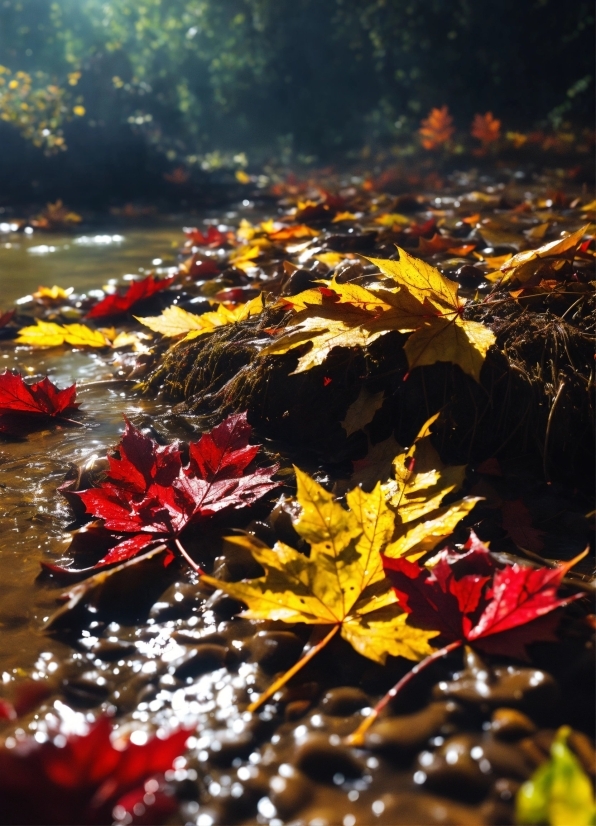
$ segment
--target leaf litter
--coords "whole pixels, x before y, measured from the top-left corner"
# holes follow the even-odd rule
[[[151,605],[136,605],[135,582],[146,582],[146,603],[154,602],[162,587],[177,583],[189,559],[192,599],[207,612],[225,594],[245,604],[231,603],[222,626],[261,628],[264,635],[296,636],[295,663],[272,668],[275,678],[250,691],[239,707],[262,711],[317,708],[310,699],[290,699],[308,677],[354,655],[359,673],[368,660],[383,684],[371,692],[375,700],[401,675],[417,675],[427,659],[436,664],[443,656],[439,647],[476,646],[489,658],[533,656],[535,640],[552,639],[561,609],[577,603],[586,586],[566,562],[545,560],[521,497],[511,494],[501,529],[531,555],[525,562],[495,553],[473,537],[463,547],[468,525],[484,526],[486,509],[469,478],[466,462],[443,461],[437,438],[449,415],[420,419],[404,450],[384,422],[394,413],[394,388],[371,375],[355,383],[335,420],[343,441],[360,445],[336,460],[335,474],[343,461],[340,483],[330,491],[327,477],[296,468],[297,497],[287,499],[287,488],[273,511],[266,495],[257,519],[252,505],[279,485],[271,477],[279,468],[253,465],[260,447],[249,442],[246,406],[217,415],[198,442],[160,444],[129,422],[117,451],[108,456],[109,472],[92,487],[75,492],[94,521],[80,535],[109,537],[107,554],[80,574],[89,578],[73,588],[47,628],[56,634],[76,634],[88,623],[138,622]],[[188,229],[184,254],[192,256],[192,265],[181,263],[178,276],[159,280],[150,277],[97,303],[58,291],[39,296],[36,326],[55,324],[64,344],[77,302],[88,319],[114,315],[127,336],[138,330],[131,312],[158,335],[149,358],[185,364],[191,353],[208,359],[219,343],[250,333],[248,371],[277,370],[333,393],[345,380],[334,365],[342,352],[386,366],[392,353],[403,353],[402,385],[448,362],[479,386],[502,339],[485,311],[492,302],[515,307],[528,296],[546,303],[559,287],[574,297],[561,312],[587,305],[583,277],[570,280],[577,260],[590,261],[590,227],[571,228],[563,242],[552,238],[551,221],[516,222],[514,207],[506,219],[484,214],[491,197],[470,199],[466,237],[440,213],[413,218],[401,212],[399,198],[378,198],[374,204],[363,191],[338,197],[323,192],[297,196],[280,221],[245,222],[235,231]],[[490,237],[493,244],[523,250],[497,264],[520,294],[465,302],[457,293],[469,266],[478,287],[498,257],[481,246]],[[223,540],[224,559],[239,560],[236,572],[222,568],[206,545],[213,539],[205,528],[220,511],[229,515],[245,511],[244,532]],[[437,110],[425,126],[427,139],[441,144],[450,138],[449,112]],[[338,791],[345,795],[353,758],[334,740],[327,757],[344,761]],[[473,126],[484,151],[500,126],[489,112]],[[349,738],[366,719],[371,725],[379,712],[347,718],[340,734]],[[85,336],[100,335],[108,346],[117,336],[90,327],[71,343],[85,347]],[[312,776],[306,741],[295,757],[300,772]],[[326,229],[325,224],[357,224],[357,239]],[[280,474],[292,494],[292,471],[282,451]],[[369,228],[386,235],[381,258],[369,254],[380,241]],[[199,304],[172,304],[170,295],[199,297]],[[457,274],[441,265],[449,255],[460,256]],[[449,809],[460,794],[436,788]],[[230,450],[220,443],[238,428],[242,435]],[[186,531],[195,551],[189,557],[179,537]],[[170,674],[201,674],[183,662]],[[223,248],[229,268],[209,256]],[[419,792],[424,802],[431,782],[425,779]],[[453,808],[452,816],[465,823],[464,809]],[[197,396],[189,381],[183,399]],[[224,807],[217,816],[224,823],[231,810]],[[523,251],[537,241],[544,249]],[[316,713],[306,721],[314,731]],[[29,333],[21,326],[20,345]]]

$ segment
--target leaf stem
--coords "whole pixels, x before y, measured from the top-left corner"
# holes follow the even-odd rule
[[[202,575],[205,573],[202,568],[199,567],[190,556],[183,546],[177,536],[175,539],[175,543],[178,549],[183,557],[194,571],[200,575]]]
[[[415,666],[406,674],[398,682],[390,691],[386,693],[379,703],[375,706],[370,715],[365,718],[355,731],[347,738],[348,745],[360,747],[364,745],[364,736],[377,718],[380,713],[398,693],[422,671],[435,661],[445,656],[452,651],[462,646],[462,640],[457,640],[438,650],[423,660]]]
[[[263,703],[277,692],[282,687],[300,670],[321,650],[322,650],[339,630],[341,626],[341,622],[332,627],[331,631],[318,643],[310,648],[306,654],[277,680],[255,701],[249,705],[248,710],[251,713],[257,710]]]

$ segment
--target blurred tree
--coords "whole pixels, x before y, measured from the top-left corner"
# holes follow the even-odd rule
[[[564,4],[554,0],[297,0],[0,0],[0,62],[12,71],[42,70],[66,88],[68,73],[81,71],[80,89],[91,128],[115,129],[123,121],[175,158],[212,149],[235,151],[256,145],[324,157],[335,151],[413,131],[430,108],[447,105],[457,122],[468,124],[476,112],[493,111],[508,129],[524,128],[549,117],[555,124],[566,118],[592,125],[593,10],[587,0]]]

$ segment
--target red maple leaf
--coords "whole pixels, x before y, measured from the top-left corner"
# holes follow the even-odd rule
[[[31,431],[52,418],[64,418],[64,413],[78,410],[79,404],[75,402],[76,394],[76,385],[60,390],[46,377],[40,381],[29,385],[25,383],[21,375],[7,371],[0,375],[0,432],[12,435],[21,435]]]
[[[199,253],[195,253],[179,265],[179,273],[190,278],[202,278],[206,279],[212,276],[216,276],[220,274],[220,269],[214,260],[207,258],[201,257]]]
[[[161,824],[177,809],[176,799],[168,794],[163,782],[163,774],[172,768],[173,761],[183,753],[190,732],[182,729],[163,739],[154,737],[141,746],[130,742],[122,748],[115,747],[110,738],[112,727],[110,721],[104,717],[91,726],[87,734],[65,737],[61,734],[41,744],[32,738],[21,739],[12,747],[0,746],[0,797],[2,801],[0,821],[7,824],[111,824],[115,818],[130,823]]]
[[[132,282],[124,294],[115,293],[107,296],[96,304],[92,308],[87,314],[86,318],[93,318],[123,314],[129,311],[136,303],[153,295],[169,286],[173,282],[173,277],[162,279],[157,279],[150,275],[144,279]]]
[[[248,444],[252,429],[244,413],[230,415],[226,420],[188,448],[189,463],[183,467],[179,443],[163,447],[144,435],[127,421],[125,432],[115,454],[109,456],[109,474],[101,486],[76,493],[83,502],[88,513],[103,520],[105,528],[116,534],[133,534],[116,543],[93,568],[126,561],[155,541],[176,540],[188,525],[198,522],[224,510],[240,509],[253,503],[280,483],[270,480],[278,465],[248,470],[259,451],[259,445]],[[61,568],[44,564],[46,570],[59,574]]]
[[[557,589],[568,570],[588,552],[569,562],[553,568],[532,568],[519,565],[499,565],[481,541],[472,532],[463,554],[456,554],[445,549],[438,554],[438,560],[429,568],[403,558],[395,559],[383,556],[384,571],[393,585],[399,604],[420,627],[437,630],[448,643],[413,667],[379,702],[350,737],[351,745],[363,746],[365,734],[379,714],[418,674],[432,663],[466,643],[487,653],[527,659],[526,645],[533,642],[553,640],[557,619],[554,610],[583,595],[576,594],[566,598],[557,598]]]
[[[208,229],[206,234],[197,228],[185,228],[184,233],[193,246],[200,246],[221,247],[227,240],[227,233],[219,231],[215,226],[211,225]]]
[[[528,658],[524,647],[532,641],[553,639],[553,622],[539,622],[544,617],[581,594],[562,599],[557,598],[557,590],[567,571],[577,560],[552,568],[533,568],[516,564],[499,566],[485,546],[472,534],[464,554],[454,554],[447,550],[440,551],[437,562],[430,568],[408,560],[383,557],[385,571],[404,610],[412,615],[417,624],[438,630],[450,643],[469,644],[492,654],[504,654],[522,659]],[[515,629],[515,634],[506,633]]]

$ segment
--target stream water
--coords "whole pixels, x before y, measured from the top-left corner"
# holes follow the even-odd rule
[[[41,559],[57,559],[71,537],[63,531],[70,518],[67,505],[55,491],[69,466],[85,462],[92,455],[104,456],[107,447],[117,442],[122,428],[122,415],[158,411],[158,405],[148,399],[129,399],[119,383],[94,384],[114,381],[118,368],[93,351],[62,349],[33,351],[25,347],[15,347],[13,341],[0,345],[0,369],[15,368],[33,377],[47,375],[61,388],[77,380],[78,396],[85,411],[84,428],[57,429],[34,434],[26,441],[0,443],[0,674],[5,684],[21,674],[31,673],[37,661],[42,664],[66,648],[40,632],[44,621],[56,606],[54,588],[35,583]],[[0,234],[0,308],[5,310],[41,286],[73,287],[78,291],[94,289],[128,274],[137,276],[149,269],[174,263],[181,236],[182,218],[174,222],[141,228],[101,227],[75,234],[35,232],[31,234],[8,232]]]

